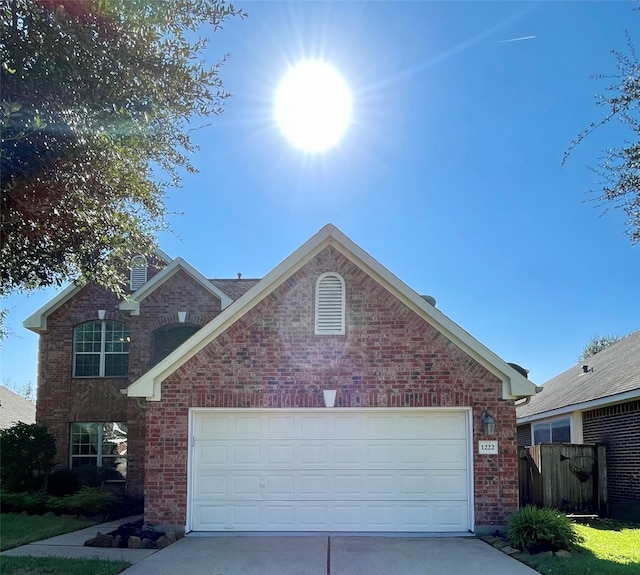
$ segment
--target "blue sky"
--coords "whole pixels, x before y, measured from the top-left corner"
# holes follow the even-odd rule
[[[172,257],[181,256],[209,277],[262,277],[329,221],[416,291],[434,296],[445,314],[507,361],[516,362],[530,370],[530,379],[539,384],[574,365],[583,346],[593,334],[624,334],[640,329],[640,246],[633,246],[624,232],[624,214],[599,208],[586,193],[598,178],[591,170],[604,148],[620,144],[629,134],[619,122],[598,131],[574,151],[564,168],[560,162],[573,137],[603,114],[593,99],[612,82],[590,78],[595,74],[616,72],[611,49],[624,49],[627,28],[640,44],[640,18],[632,2],[237,2],[250,18],[230,21],[214,37],[207,56],[213,61],[227,51],[232,55],[220,73],[232,95],[223,114],[194,134],[201,150],[192,159],[200,173],[185,176],[183,189],[170,192],[168,200],[175,235],[162,235],[159,246]],[[322,58],[337,66],[354,92],[353,121],[340,145],[322,155],[307,155],[293,148],[280,133],[273,119],[274,92],[287,67],[303,58]],[[11,336],[2,349],[1,381],[17,385],[36,380],[37,336],[21,327],[21,322],[58,292],[50,290],[9,299]]]

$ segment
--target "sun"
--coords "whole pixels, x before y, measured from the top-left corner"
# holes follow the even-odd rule
[[[334,146],[340,141],[351,121],[352,111],[352,93],[342,76],[331,64],[318,60],[304,60],[289,69],[278,86],[275,101],[275,116],[277,123],[285,137],[296,147],[306,152],[313,153],[322,152]]]

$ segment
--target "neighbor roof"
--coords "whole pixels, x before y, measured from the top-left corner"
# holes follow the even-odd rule
[[[584,405],[594,402],[601,404],[611,403],[634,397],[640,397],[640,331],[637,331],[543,384],[543,392],[531,398],[528,404],[517,408],[518,423],[524,423],[530,420],[589,407]],[[583,365],[587,366],[584,373]]]
[[[127,396],[132,397],[141,397],[156,401],[161,399],[161,382],[211,342],[226,329],[261,301],[324,249],[328,246],[332,246],[444,335],[501,380],[503,385],[503,398],[514,398],[534,395],[538,388],[524,376],[483,345],[409,287],[332,225],[328,224],[317,233],[215,318],[155,366],[127,388]]]
[[[3,386],[0,386],[0,429],[5,429],[13,426],[14,423],[21,422],[29,424],[35,423],[36,408],[35,404],[27,400]]]

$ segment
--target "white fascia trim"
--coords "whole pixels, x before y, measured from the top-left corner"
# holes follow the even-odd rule
[[[619,403],[635,399],[640,399],[640,388],[626,392],[596,399],[551,410],[546,411],[536,414],[517,418],[517,424],[522,424],[542,420],[561,415],[570,413],[574,411],[586,411],[607,405]]]
[[[437,330],[443,333],[455,344],[462,349],[502,381],[503,386],[502,395],[503,399],[513,399],[535,395],[539,388],[507,363],[454,322],[438,309],[430,304],[426,300],[338,230],[334,228],[334,237],[351,253],[347,253],[338,245],[334,246],[343,254],[366,271],[384,287],[430,324]]]
[[[130,385],[127,389],[127,396],[132,397],[144,397],[149,401],[161,401],[161,383],[165,379],[256,305],[266,296],[297,271],[328,244],[329,235],[325,227],[312,238],[282,262],[242,296],[225,309],[215,318],[150,370]]]
[[[222,309],[229,306],[233,301],[225,294],[214,285],[197,270],[182,258],[180,257],[173,259],[170,264],[159,272],[126,300],[119,305],[120,311],[128,311],[133,315],[139,315],[140,309],[140,303],[166,281],[174,275],[180,270],[184,271],[211,293],[220,300]]]
[[[240,298],[152,369],[130,385],[127,391],[128,397],[144,397],[151,401],[160,401],[160,384],[167,377],[212,341],[221,333],[303,266],[326,246],[331,245],[364,270],[384,287],[412,309],[502,381],[502,397],[509,399],[533,395],[538,391],[536,386],[425,300],[332,225],[328,224],[276,267]]]
[[[75,284],[71,284],[61,292],[23,321],[23,327],[32,331],[39,333],[47,330],[47,317],[53,312],[65,303],[84,286]]]
[[[47,316],[60,307],[81,289],[83,285],[72,283],[43,306],[23,321],[23,327],[37,333],[47,330]],[[167,254],[158,248],[153,252],[166,263],[169,264],[173,261]],[[130,311],[134,308],[133,304],[129,299],[121,304],[120,310]]]

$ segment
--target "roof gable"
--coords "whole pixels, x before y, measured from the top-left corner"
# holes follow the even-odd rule
[[[53,298],[23,321],[23,327],[32,331],[39,333],[47,330],[47,317],[64,305],[85,286],[79,283],[72,283]],[[170,266],[172,262],[170,257],[160,249],[156,249],[154,253],[161,260]]]
[[[126,300],[121,303],[119,307],[120,311],[128,311],[133,315],[138,315],[140,311],[140,303],[180,270],[184,271],[189,276],[220,300],[222,309],[229,306],[233,300],[217,286],[211,282],[192,266],[186,262],[183,258],[178,257],[135,292]]]
[[[518,423],[524,423],[531,420],[567,412],[597,404],[610,403],[631,397],[640,397],[640,331],[638,331],[546,382],[543,387],[543,393],[533,397],[529,403],[517,409]],[[582,364],[587,365],[587,371],[583,373]]]
[[[536,386],[520,373],[497,356],[405,284],[330,223],[323,228],[220,314],[191,338],[127,388],[127,395],[131,397],[144,397],[150,400],[160,400],[161,382],[174,372],[301,268],[327,246],[331,245],[450,340],[500,379],[503,384],[503,397],[510,398],[529,396],[536,392]]]

